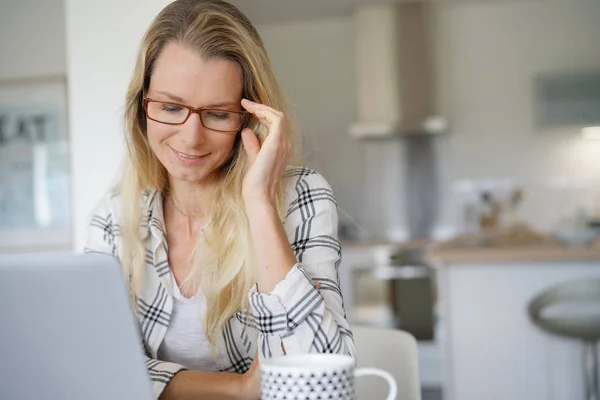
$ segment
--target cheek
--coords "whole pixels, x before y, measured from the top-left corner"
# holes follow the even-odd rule
[[[235,135],[231,136],[220,137],[214,141],[214,147],[218,148],[220,153],[221,157],[227,158],[233,149],[235,143],[236,137]]]
[[[153,150],[153,151],[157,152],[160,145],[162,141],[172,136],[176,133],[176,129],[170,126],[163,124],[157,124],[150,120],[147,126],[147,134],[148,140]]]

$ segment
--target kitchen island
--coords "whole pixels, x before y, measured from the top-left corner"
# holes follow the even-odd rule
[[[526,307],[530,300],[542,291],[556,284],[577,279],[600,278],[600,245],[578,248],[572,248],[553,243],[513,246],[461,247],[443,246],[427,241],[403,243],[343,243],[343,261],[340,267],[340,277],[348,313],[352,318],[353,290],[352,278],[354,269],[378,264],[384,254],[403,249],[423,249],[424,256],[436,272],[438,326],[434,342],[419,342],[421,379],[424,386],[443,386],[444,399],[455,400],[505,399],[516,400],[547,399],[554,400],[583,398],[583,350],[577,341],[555,337],[541,331],[530,322]]]
[[[600,247],[570,248],[555,244],[493,248],[442,248],[429,251],[426,257],[436,267],[440,312],[444,333],[442,347],[444,355],[443,378],[444,398],[450,400],[478,400],[483,398],[492,400],[569,399],[584,399],[583,374],[583,349],[578,341],[553,336],[541,331],[531,322],[527,313],[527,305],[537,294],[552,286],[572,280],[587,279],[600,279]]]

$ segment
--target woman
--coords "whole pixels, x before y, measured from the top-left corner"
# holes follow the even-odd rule
[[[147,366],[157,398],[260,398],[258,358],[309,352],[328,352],[354,355],[354,344],[344,312],[337,272],[341,251],[337,237],[336,203],[328,183],[313,170],[288,166],[294,149],[294,133],[286,117],[286,107],[258,33],[247,18],[234,6],[219,0],[177,0],[166,7],[151,24],[141,44],[137,63],[126,97],[126,131],[127,155],[121,184],[107,195],[92,218],[86,251],[109,253],[120,259],[141,329]]]

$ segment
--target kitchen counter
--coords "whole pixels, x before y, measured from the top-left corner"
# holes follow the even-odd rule
[[[422,239],[420,240],[413,240],[398,242],[382,240],[366,241],[344,240],[340,242],[343,250],[361,251],[362,250],[371,250],[375,248],[395,248],[399,249],[412,248],[424,248],[435,243],[434,241],[426,239]]]
[[[585,247],[568,247],[552,241],[534,244],[508,245],[484,246],[456,246],[425,240],[412,241],[398,243],[381,241],[377,242],[342,242],[342,248],[344,252],[356,254],[363,253],[391,252],[409,249],[423,249],[425,257],[430,262],[443,265],[470,264],[482,264],[499,262],[569,261],[600,261],[600,241]],[[363,262],[373,262],[373,257],[363,258]]]
[[[356,272],[364,268],[372,268],[384,264],[392,254],[406,250],[408,257],[422,255],[435,269],[437,335],[431,349],[423,347],[423,343],[419,342],[420,360],[425,383],[444,386],[444,398],[448,400],[473,400],[492,397],[519,400],[550,397],[581,398],[578,383],[583,380],[579,367],[580,361],[570,355],[580,352],[579,343],[547,336],[533,325],[527,315],[528,304],[539,292],[562,282],[579,279],[600,278],[600,240],[588,247],[567,247],[547,237],[518,236],[511,241],[497,241],[487,245],[469,245],[465,238],[458,238],[445,242],[426,240],[400,242],[384,241],[342,241],[343,257],[339,272],[348,318],[356,317]]]
[[[436,276],[439,310],[438,317],[444,329],[443,361],[443,391],[445,400],[478,400],[484,398],[519,400],[538,399],[572,399],[583,398],[583,374],[580,342],[546,334],[532,323],[527,310],[531,301],[542,292],[565,282],[596,279],[600,280],[600,248],[596,246],[585,248],[569,248],[554,243],[496,248],[467,248],[439,249],[428,254],[441,260]],[[569,302],[575,307],[578,302]]]
[[[537,261],[586,261],[595,260],[600,261],[600,246],[596,245],[585,247],[568,247],[558,244],[543,244],[541,245],[503,246],[474,247],[442,248],[431,250],[427,253],[427,259],[432,262],[441,263],[446,265],[461,264],[504,262]]]

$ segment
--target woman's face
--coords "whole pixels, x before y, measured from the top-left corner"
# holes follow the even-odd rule
[[[235,62],[227,60],[203,60],[196,51],[175,43],[169,43],[162,51],[155,63],[146,97],[159,101],[179,103],[195,108],[206,107],[235,111],[241,111],[242,84],[241,67]],[[237,132],[220,132],[208,129],[203,126],[199,114],[191,114],[183,125],[170,125],[147,119],[147,135],[152,150],[173,179],[191,182],[201,182],[210,177],[228,158],[232,150]]]

